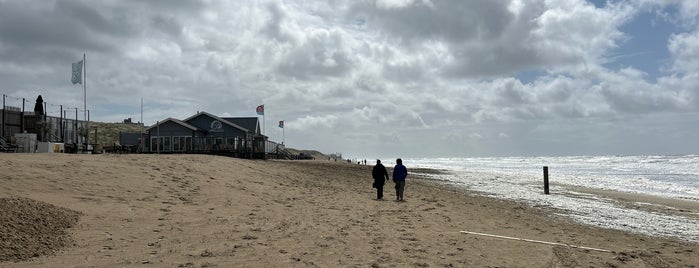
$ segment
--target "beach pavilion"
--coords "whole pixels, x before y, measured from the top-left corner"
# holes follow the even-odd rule
[[[202,111],[186,119],[182,120],[171,118],[165,119],[146,129],[144,134],[147,141],[143,152],[160,153],[203,153],[218,154],[249,158],[266,158],[268,154],[274,154],[284,149],[283,145],[269,140],[267,136],[262,134],[258,117],[228,117],[224,118]]]

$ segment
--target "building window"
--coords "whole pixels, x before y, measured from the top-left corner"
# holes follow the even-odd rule
[[[152,152],[157,152],[158,150],[156,141],[157,137],[151,137],[151,145],[150,147]]]
[[[186,151],[191,150],[192,146],[192,137],[180,136],[178,137],[173,137],[173,151]]]
[[[171,142],[171,137],[161,137],[161,150],[164,151],[172,151]]]
[[[230,148],[234,150],[238,150],[239,146],[238,145],[238,137],[230,137],[228,138],[226,143],[229,147]]]
[[[171,142],[171,138],[173,137],[157,137],[157,136],[151,138],[151,150],[152,152],[156,152],[161,151],[159,152],[168,151],[172,151]],[[160,147],[158,149],[158,142]],[[157,142],[156,139],[158,140]]]

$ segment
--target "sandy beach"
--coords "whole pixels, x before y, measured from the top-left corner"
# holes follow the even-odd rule
[[[0,154],[0,199],[11,200],[1,213],[7,217],[16,218],[24,212],[37,214],[45,220],[0,225],[2,239],[16,239],[12,245],[0,242],[0,267],[361,267],[697,267],[699,263],[699,245],[671,239],[645,236],[581,225],[554,215],[550,210],[476,195],[465,190],[452,188],[412,175],[408,177],[404,202],[395,202],[392,184],[386,185],[385,200],[376,200],[370,174],[371,166],[325,161],[302,161],[248,160],[206,155],[79,155],[57,154]],[[22,225],[45,235],[42,228],[52,223],[44,217],[65,217],[65,222],[77,219],[67,230],[65,242],[51,244],[41,239],[21,238],[17,231]],[[590,247],[613,251],[606,252],[464,234],[460,230]],[[21,253],[37,248],[41,243],[52,246],[37,257]],[[31,202],[38,202],[23,207],[15,202]]]

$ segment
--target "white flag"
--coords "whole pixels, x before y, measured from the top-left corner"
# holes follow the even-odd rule
[[[82,84],[82,76],[83,60],[80,60],[80,61],[76,63],[72,63],[72,75],[71,82],[74,84]]]

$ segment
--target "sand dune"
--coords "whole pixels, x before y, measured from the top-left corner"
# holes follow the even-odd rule
[[[79,221],[68,230],[73,242],[50,253],[26,260],[14,259],[0,263],[0,267],[85,267],[89,266],[108,267],[140,266],[171,267],[488,267],[695,267],[699,262],[699,245],[660,238],[653,238],[578,225],[539,208],[473,195],[466,191],[447,187],[413,176],[409,177],[404,202],[392,201],[392,188],[387,186],[386,201],[376,201],[370,174],[371,167],[341,162],[309,161],[256,161],[204,155],[102,155],[0,154],[0,198],[27,198],[79,213]],[[615,251],[610,253],[460,234],[462,230],[587,246]]]

